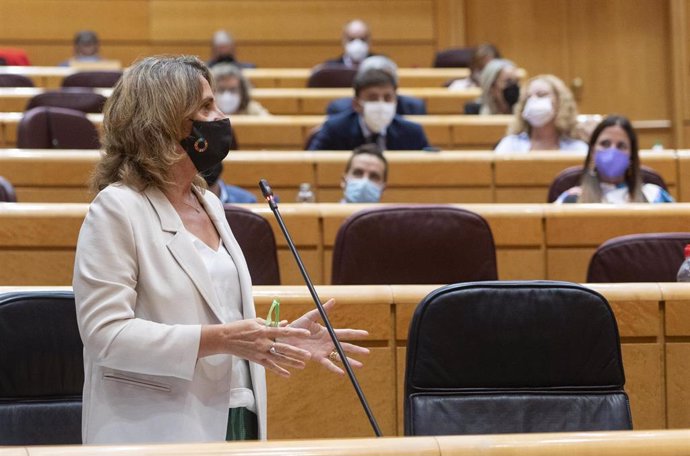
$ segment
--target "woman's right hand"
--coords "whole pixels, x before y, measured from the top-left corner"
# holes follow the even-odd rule
[[[305,338],[310,336],[309,331],[305,329],[288,327],[287,326],[277,327],[266,326],[264,320],[256,318],[215,325],[203,325],[201,331],[201,339],[199,351],[199,358],[216,354],[231,354],[255,363],[261,364],[265,368],[285,377],[290,377],[289,368],[303,369],[311,356],[310,352],[286,343],[275,342],[275,339],[292,337]]]

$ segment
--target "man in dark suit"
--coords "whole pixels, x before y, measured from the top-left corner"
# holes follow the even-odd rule
[[[361,20],[356,19],[349,22],[344,26],[342,34],[342,42],[344,53],[338,58],[328,60],[324,63],[327,65],[344,65],[351,68],[356,66],[366,58],[372,55],[370,52],[370,31],[368,25]]]
[[[308,150],[352,150],[365,143],[374,143],[385,150],[421,150],[430,146],[421,126],[406,120],[396,114],[396,83],[392,76],[385,71],[373,69],[357,75],[353,84],[355,95],[352,101],[353,109],[330,117],[313,137],[307,146]]]
[[[377,55],[366,58],[360,65],[358,69],[358,73],[362,73],[374,69],[382,70],[388,72],[393,78],[396,85],[398,84],[397,66],[394,61],[382,55]],[[400,115],[425,115],[427,112],[424,100],[414,97],[401,95],[397,95],[397,100],[396,113]],[[327,107],[327,114],[332,115],[352,109],[352,98],[341,98],[332,101]]]

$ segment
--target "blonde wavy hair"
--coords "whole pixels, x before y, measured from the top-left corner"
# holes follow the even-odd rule
[[[522,113],[528,96],[527,95],[530,84],[537,80],[545,81],[553,90],[556,96],[557,110],[555,120],[555,127],[561,136],[571,137],[575,137],[575,129],[577,122],[577,106],[572,93],[563,82],[558,77],[548,74],[542,74],[530,78],[522,87],[519,99],[514,109],[514,118],[508,129],[508,134],[519,134],[525,131],[529,136],[531,133],[531,126],[522,117]]]
[[[103,141],[104,155],[97,166],[91,181],[91,187],[96,193],[114,182],[120,182],[141,191],[150,186],[163,189],[170,184],[170,171],[173,164],[184,157],[178,148],[180,140],[189,134],[184,128],[185,120],[189,120],[202,105],[202,86],[198,77],[206,79],[213,88],[212,76],[203,62],[194,56],[152,56],[140,60],[127,70],[116,85],[104,108]],[[203,179],[197,175],[193,183],[202,188],[206,187]]]

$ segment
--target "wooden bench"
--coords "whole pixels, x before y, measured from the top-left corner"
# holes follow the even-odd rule
[[[585,284],[605,296],[612,306],[619,328],[626,379],[625,389],[629,395],[635,429],[690,428],[690,380],[687,375],[690,363],[690,290],[685,284],[649,283],[645,284]],[[403,435],[403,406],[405,357],[409,322],[418,303],[439,285],[381,285],[377,286],[320,286],[316,289],[323,300],[334,296],[338,304],[331,316],[335,327],[354,327],[367,329],[370,335],[360,343],[370,348],[371,354],[364,359],[365,367],[355,371],[384,435]],[[372,432],[346,377],[340,377],[327,373],[321,366],[310,365],[306,370],[294,372],[290,381],[268,374],[269,439],[339,438],[372,436]],[[258,315],[264,316],[275,296],[281,300],[281,317],[291,320],[314,307],[309,294],[304,286],[256,286],[253,292]],[[0,286],[0,292],[14,289]],[[299,392],[299,400],[295,399],[295,391]],[[324,406],[326,396],[328,407]]]

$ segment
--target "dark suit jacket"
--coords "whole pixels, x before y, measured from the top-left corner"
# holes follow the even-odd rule
[[[344,55],[342,55],[337,58],[331,59],[326,60],[323,64],[326,65],[345,65]],[[378,54],[368,53],[367,58]]]
[[[351,110],[329,117],[308,144],[307,150],[352,150],[366,142],[360,126],[358,113]],[[421,150],[429,146],[427,139],[420,125],[406,120],[397,114],[386,130],[386,150]]]
[[[413,97],[401,95],[397,95],[397,102],[396,113],[400,115],[427,115],[426,106],[424,100]],[[327,115],[332,115],[347,111],[352,109],[352,98],[340,98],[330,102],[327,108]]]

